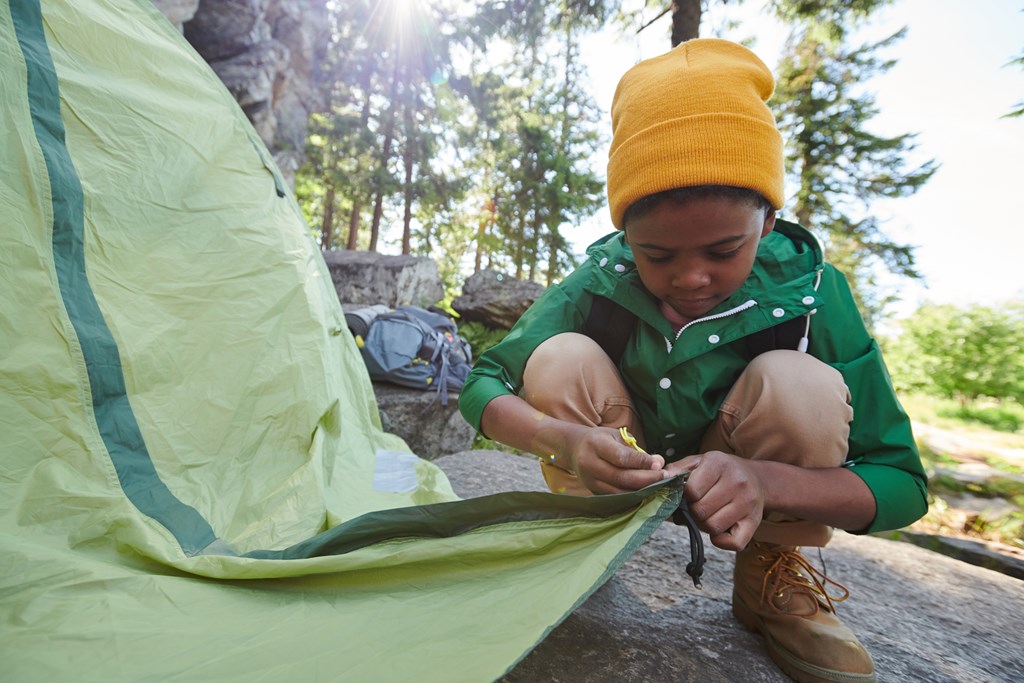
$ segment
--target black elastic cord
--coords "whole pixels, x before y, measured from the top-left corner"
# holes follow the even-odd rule
[[[685,571],[693,581],[695,588],[701,589],[702,585],[700,580],[703,574],[705,559],[703,541],[699,530],[697,526],[689,512],[685,498],[682,498],[672,517],[674,523],[681,526],[686,526],[689,534],[691,560],[687,565]]]

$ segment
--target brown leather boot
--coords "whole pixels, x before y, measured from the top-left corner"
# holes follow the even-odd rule
[[[873,660],[851,630],[844,626],[835,615],[834,603],[846,599],[848,590],[812,567],[796,547],[753,542],[737,554],[734,574],[733,613],[744,626],[765,636],[769,655],[787,675],[801,683],[872,683],[876,681]],[[826,583],[838,588],[839,595],[829,595]]]

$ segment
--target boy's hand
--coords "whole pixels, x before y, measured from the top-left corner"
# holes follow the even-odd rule
[[[570,456],[574,473],[590,491],[597,494],[618,493],[636,490],[661,480],[664,476],[663,470],[665,463],[663,456],[648,454],[624,442],[618,430],[602,427],[582,428],[579,438],[571,444]]]
[[[667,466],[665,471],[672,476],[687,471],[691,472],[683,489],[691,514],[699,527],[707,533],[715,546],[729,550],[739,550],[746,546],[762,519],[765,501],[765,486],[751,461],[718,451],[710,451],[701,455],[689,456]]]

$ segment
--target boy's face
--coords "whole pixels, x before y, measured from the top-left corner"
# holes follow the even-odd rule
[[[682,320],[674,321],[682,324],[701,317],[730,296],[743,284],[751,271],[759,243],[774,227],[775,211],[766,212],[749,202],[723,197],[707,197],[680,204],[670,201],[661,202],[640,215],[630,219],[625,227],[626,239],[633,252],[641,280],[648,290],[673,310]]]

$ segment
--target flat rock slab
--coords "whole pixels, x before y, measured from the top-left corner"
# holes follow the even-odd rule
[[[702,590],[697,592],[683,570],[690,557],[686,530],[666,522],[615,575],[557,627],[503,679],[509,682],[596,682],[685,681],[718,682],[755,681],[768,683],[789,681],[766,655],[761,637],[744,630],[730,614],[732,554],[705,543],[707,558]],[[905,543],[838,532],[833,541],[822,553],[829,575],[851,590],[851,599],[839,604],[839,614],[873,654],[879,681],[952,682],[1021,681],[1024,670],[1024,584],[1016,579]],[[546,490],[535,459],[493,451],[466,451],[437,459],[459,496],[468,498],[507,490]],[[817,554],[813,549],[806,554],[817,564]]]

